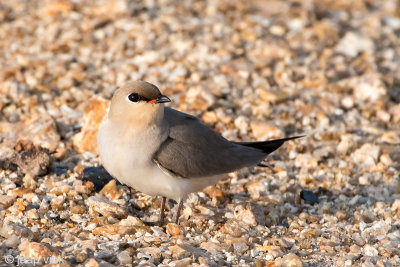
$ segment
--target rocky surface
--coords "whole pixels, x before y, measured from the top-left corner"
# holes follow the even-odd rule
[[[90,1],[38,0],[24,1],[2,0],[0,7],[0,266],[9,266],[10,258],[16,265],[21,258],[36,257],[43,266],[51,256],[62,266],[395,266],[400,265],[400,21],[400,2],[396,0],[324,0],[184,1],[138,1],[116,0]],[[167,224],[163,227],[153,226],[159,215],[160,199],[149,197],[119,184],[99,167],[95,134],[113,91],[122,83],[138,79],[153,82],[172,99],[171,107],[196,115],[226,138],[243,141],[306,134],[305,138],[289,142],[268,158],[268,167],[247,169],[231,174],[217,185],[190,196],[185,203],[179,225],[172,223],[176,206],[171,201],[167,206]]]

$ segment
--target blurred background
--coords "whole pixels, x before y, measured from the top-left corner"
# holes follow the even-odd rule
[[[44,179],[59,181],[71,174],[79,176],[85,166],[98,165],[96,132],[114,90],[125,82],[139,79],[153,83],[172,99],[172,107],[195,115],[230,140],[264,140],[302,134],[308,136],[296,143],[291,142],[270,157],[274,164],[268,175],[276,180],[268,180],[266,187],[253,190],[276,196],[276,203],[282,203],[282,208],[274,211],[280,216],[298,216],[305,208],[322,217],[329,214],[351,230],[343,234],[333,229],[330,233],[341,241],[322,243],[318,232],[311,243],[325,244],[325,248],[311,253],[310,259],[328,259],[330,255],[336,255],[335,262],[339,262],[341,253],[348,254],[351,246],[356,243],[360,252],[370,256],[354,260],[388,267],[399,262],[400,251],[394,244],[399,240],[400,199],[400,0],[281,0],[225,1],[180,1],[76,0],[72,1],[2,0],[0,4],[0,154],[2,206],[10,210],[16,197],[23,197],[25,193],[8,193],[25,185],[35,191]],[[323,204],[316,208],[295,206],[298,188],[307,188],[319,195]],[[381,230],[370,244],[366,236],[362,242],[358,239],[361,222]],[[249,176],[258,181],[267,179],[257,171],[234,174],[234,180]],[[246,191],[227,187],[221,186],[225,193]],[[37,194],[46,195],[56,183]],[[266,225],[275,225],[279,220],[271,219]],[[350,244],[344,245],[343,236],[348,236]],[[283,203],[292,203],[296,208],[289,207]],[[36,151],[27,156],[25,151]],[[11,194],[12,202],[5,200]],[[285,254],[289,248],[281,248]]]
[[[331,132],[336,140],[349,131],[370,132],[365,126],[381,129],[371,134],[398,142],[397,134],[384,132],[391,129],[400,121],[400,65],[399,61],[400,5],[396,0],[310,1],[305,0],[285,1],[156,1],[106,1],[2,1],[0,8],[0,59],[1,121],[13,123],[40,118],[51,117],[57,125],[57,135],[66,142],[76,133],[83,108],[92,96],[99,95],[109,99],[116,87],[130,80],[145,80],[155,84],[174,100],[173,105],[183,111],[195,113],[230,139],[269,138],[324,129],[326,134]],[[53,150],[59,145],[49,144]]]

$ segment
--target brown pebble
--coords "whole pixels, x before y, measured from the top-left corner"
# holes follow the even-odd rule
[[[302,261],[301,261],[300,257],[293,253],[290,253],[283,256],[282,261],[282,267],[302,267],[303,265]]]
[[[224,202],[224,195],[223,191],[215,186],[208,186],[202,191],[205,193],[212,199],[216,199],[220,201],[220,202]]]
[[[100,192],[101,193],[105,196],[109,196],[109,199],[112,200],[118,199],[121,195],[121,193],[117,188],[116,184],[116,180],[112,179],[114,180],[111,180],[104,186]]]
[[[177,224],[173,223],[168,223],[166,227],[166,229],[167,233],[173,236],[176,236],[183,235],[183,233],[181,229]]]
[[[336,215],[337,218],[342,220],[346,219],[347,216],[346,213],[340,212],[342,211],[338,211],[337,210]]]
[[[78,153],[90,152],[93,153],[98,153],[97,142],[97,131],[102,120],[105,114],[108,105],[108,101],[101,97],[96,96],[89,100],[84,108],[82,128],[81,132],[75,135],[73,139],[74,146],[77,148]]]
[[[70,207],[70,212],[74,214],[82,214],[86,212],[86,210],[84,206],[82,205],[74,205]]]

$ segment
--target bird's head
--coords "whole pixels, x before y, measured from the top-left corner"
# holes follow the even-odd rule
[[[140,127],[141,126],[150,125],[159,121],[163,118],[164,107],[163,103],[172,101],[167,97],[161,94],[160,90],[155,85],[142,81],[136,81],[127,83],[116,90],[112,98],[110,108],[108,115],[108,119],[118,121],[121,123],[132,124],[132,126]]]

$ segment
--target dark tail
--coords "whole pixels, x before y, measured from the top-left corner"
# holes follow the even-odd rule
[[[269,154],[277,149],[286,141],[300,138],[306,136],[304,135],[300,136],[297,136],[279,139],[271,140],[267,141],[253,142],[237,142],[237,144],[243,145],[245,146],[254,148],[262,150],[264,153]]]

